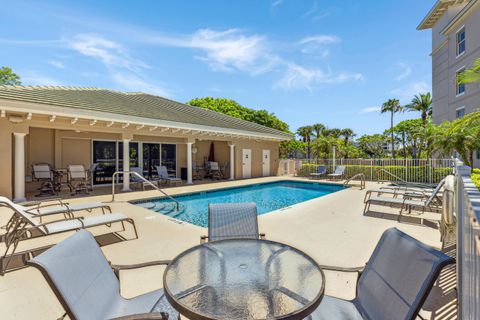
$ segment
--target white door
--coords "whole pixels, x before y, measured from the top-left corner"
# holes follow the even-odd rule
[[[263,150],[262,154],[263,168],[263,176],[265,177],[270,176],[270,150]]]
[[[243,178],[251,178],[251,149],[242,149],[242,166]]]

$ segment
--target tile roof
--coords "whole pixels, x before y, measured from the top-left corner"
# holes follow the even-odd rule
[[[277,130],[212,111],[181,103],[161,97],[144,93],[137,93],[121,92],[107,89],[76,87],[48,86],[0,86],[0,100],[4,99],[45,105],[64,108],[80,109],[90,111],[102,112],[127,116],[133,116],[148,119],[170,121],[185,124],[191,124],[230,129],[253,132],[257,134],[267,134],[290,139],[292,135]]]

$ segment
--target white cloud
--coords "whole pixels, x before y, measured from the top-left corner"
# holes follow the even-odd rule
[[[402,104],[409,103],[411,100],[416,94],[429,92],[431,91],[431,85],[430,85],[425,81],[416,81],[418,82],[413,82],[408,84],[408,85],[395,89],[390,92],[392,94],[397,98],[399,99]]]
[[[196,49],[204,53],[202,55],[196,56],[199,60],[204,61],[215,71],[231,71],[238,70],[248,72],[252,74],[259,74],[270,70],[274,65],[278,63],[277,57],[269,53],[264,36],[256,35],[247,35],[236,29],[229,29],[225,31],[219,31],[208,29],[201,29],[188,36],[166,37],[154,37],[149,39],[151,42],[162,45]]]
[[[282,4],[283,2],[283,0],[276,0],[271,3],[271,7],[274,8]]]
[[[63,63],[60,61],[48,61],[46,62],[53,66],[57,68],[62,69],[65,67]]]
[[[363,114],[364,113],[370,113],[379,112],[381,111],[381,107],[368,107],[363,109],[359,112]]]
[[[342,72],[340,73],[326,72],[318,68],[313,68],[309,69],[292,63],[288,65],[285,75],[278,81],[277,86],[283,89],[289,90],[294,89],[303,89],[312,90],[312,86],[326,84],[339,84],[352,81],[366,81],[361,73],[348,73]]]
[[[315,1],[310,9],[305,12],[302,16],[302,18],[305,18],[310,16],[316,13],[318,9],[318,5],[317,1]]]
[[[318,54],[323,57],[327,57],[331,52],[325,47],[329,45],[340,42],[341,40],[340,38],[334,35],[314,35],[316,36],[311,36],[303,38],[297,43],[302,47],[301,52],[307,54]]]
[[[69,41],[69,47],[83,55],[96,59],[107,66],[120,67],[134,71],[140,68],[148,68],[148,65],[139,60],[130,57],[124,48],[119,44],[113,41],[106,39],[101,36],[94,34],[79,34]]]
[[[23,85],[47,86],[55,86],[66,85],[62,81],[58,80],[46,75],[40,74],[34,71],[23,72],[22,81]]]
[[[401,68],[402,69],[401,73],[396,77],[397,81],[400,81],[410,76],[412,72],[412,68],[409,66],[403,63],[398,63],[399,68]]]
[[[334,35],[317,35],[313,36],[310,36],[302,38],[299,42],[301,44],[311,43],[326,44],[336,43],[341,41],[342,40],[338,37]]]
[[[133,92],[141,92],[148,93],[159,96],[166,97],[170,96],[169,92],[161,86],[155,84],[150,81],[147,81],[131,73],[112,72],[111,76],[112,80],[119,85],[119,89],[121,90]]]

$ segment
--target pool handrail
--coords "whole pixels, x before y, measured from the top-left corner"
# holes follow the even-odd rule
[[[358,173],[346,180],[343,185],[346,186],[353,180],[356,178],[360,178],[360,190],[363,190],[365,187],[365,181],[366,179],[365,174],[361,173]]]
[[[146,183],[161,193],[166,197],[175,202],[176,206],[176,211],[179,211],[180,204],[178,200],[169,195],[164,191],[147,179],[137,172],[133,171],[116,171],[112,176],[112,197],[111,202],[115,201],[115,179],[117,175],[122,174],[130,174],[134,175],[144,182]]]

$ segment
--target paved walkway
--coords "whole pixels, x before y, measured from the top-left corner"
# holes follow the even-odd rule
[[[384,230],[391,227],[396,227],[430,245],[440,248],[439,231],[433,228],[362,215],[365,191],[353,187],[342,191],[259,216],[260,231],[266,233],[268,239],[283,242],[301,249],[322,264],[345,266],[360,266],[366,262]],[[171,259],[184,250],[199,243],[200,236],[206,234],[206,229],[178,221],[129,203],[128,200],[159,196],[157,191],[121,193],[112,205],[113,212],[121,212],[133,218],[138,228],[139,239],[106,245],[101,248],[109,260],[116,264],[136,263],[160,259]],[[0,307],[2,319],[55,319],[63,314],[62,308],[39,272],[31,268],[27,268],[11,272],[0,278]],[[122,273],[122,294],[127,298],[162,287],[162,266]],[[330,272],[326,272],[327,276],[326,294],[344,298],[351,298],[355,295],[354,276]],[[172,195],[187,192],[206,190],[222,187],[297,178],[272,177],[264,178],[169,188],[168,193]],[[68,200],[72,203],[98,200],[109,201],[110,196],[99,196]],[[47,243],[46,239],[27,240],[21,246],[29,246]],[[4,225],[10,214],[8,210],[0,209],[0,225]],[[49,236],[49,244],[59,241],[68,235]],[[95,234],[101,234],[105,227],[100,227],[90,230]],[[367,182],[367,189],[379,187],[377,183]],[[130,229],[124,233],[127,238],[133,235]],[[388,209],[385,211],[393,213],[397,210]]]

